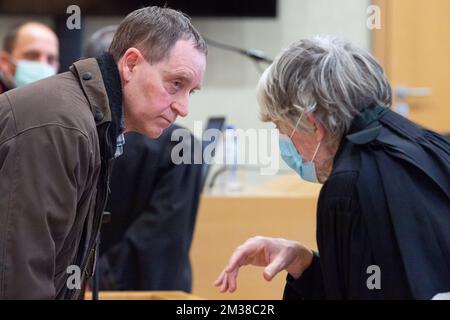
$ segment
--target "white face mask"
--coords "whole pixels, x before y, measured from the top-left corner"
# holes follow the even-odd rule
[[[15,62],[16,68],[14,79],[14,83],[16,87],[20,87],[56,74],[56,70],[48,64],[33,61],[25,60],[19,60]]]

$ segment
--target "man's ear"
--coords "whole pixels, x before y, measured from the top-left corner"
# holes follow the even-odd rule
[[[0,72],[5,76],[9,78],[12,78],[15,72],[15,69],[13,64],[11,63],[10,58],[10,54],[4,51],[0,51]],[[11,79],[6,79],[9,80]]]
[[[322,124],[318,121],[317,117],[312,113],[308,113],[307,116],[307,120],[309,121],[312,126],[314,131],[313,134],[314,134],[317,141],[319,142],[323,140],[326,134],[326,131]]]
[[[135,48],[129,48],[120,59],[118,65],[121,76],[123,81],[126,82],[130,81],[131,77],[132,77],[134,72],[137,65],[142,62],[143,58],[143,57],[139,50]]]

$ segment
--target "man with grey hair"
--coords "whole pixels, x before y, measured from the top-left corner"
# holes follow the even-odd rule
[[[258,88],[258,96],[263,120],[274,122],[280,133],[280,152],[284,161],[306,181],[323,184],[317,207],[317,253],[295,241],[263,237],[252,238],[237,248],[215,283],[222,292],[236,290],[236,281],[239,267],[251,264],[265,267],[263,276],[268,281],[285,269],[288,273],[284,299],[430,299],[438,294],[450,291],[450,144],[441,135],[423,128],[390,110],[391,90],[381,67],[371,55],[347,42],[333,37],[317,37],[296,42],[283,52],[262,76]]]
[[[115,161],[110,180],[111,192],[105,210],[111,213],[111,220],[102,226],[99,256],[99,267],[100,290],[175,290],[187,292],[192,291],[192,274],[189,254],[201,191],[202,165],[193,163],[174,164],[171,157],[173,148],[177,146],[194,152],[194,144],[199,143],[187,129],[183,128],[191,137],[180,142],[171,140],[173,132],[182,128],[174,123],[155,139],[149,138],[137,132],[129,132],[124,135],[125,139],[124,154]],[[107,52],[118,26],[110,25],[97,30],[89,39],[84,53],[84,57],[95,57]]]
[[[123,152],[123,132],[136,131],[153,138],[157,137],[180,116],[187,116],[190,94],[200,87],[205,71],[207,50],[205,42],[186,16],[177,11],[166,8],[146,7],[132,12],[120,23],[108,53],[74,63],[69,71],[8,92],[0,96],[0,232],[0,299],[81,299],[86,282],[92,275],[95,263],[95,248],[109,189],[109,179],[112,161]]]

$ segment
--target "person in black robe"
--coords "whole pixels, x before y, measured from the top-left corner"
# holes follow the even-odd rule
[[[329,76],[325,81],[326,93],[316,90],[313,95],[321,105],[312,111],[316,115],[307,119],[317,126],[311,137],[320,130],[321,125],[314,122],[320,115],[320,107],[327,103],[323,98],[327,93],[337,101],[348,91],[358,112],[352,118],[347,130],[344,126],[328,172],[324,175],[319,160],[316,164],[318,180],[324,184],[319,195],[317,213],[317,238],[318,252],[314,252],[293,241],[261,237],[251,238],[235,251],[225,269],[215,283],[224,291],[235,291],[238,268],[248,264],[265,266],[264,277],[269,280],[282,270],[289,271],[283,297],[288,300],[307,299],[430,299],[441,293],[450,292],[450,144],[443,136],[423,128],[390,110],[390,89],[380,67],[370,55],[336,38],[316,38],[295,43],[270,67],[261,80],[263,103],[271,108],[285,104],[289,90],[286,79],[307,79],[308,85],[296,87],[307,92],[309,86],[320,88],[319,81],[315,82],[313,60],[319,74],[325,73]],[[309,181],[312,175],[306,175],[304,164],[292,168]],[[347,112],[349,104],[337,104],[336,109],[331,108],[327,111]],[[289,69],[298,70],[297,77],[287,77]],[[307,153],[295,144],[295,135],[291,134],[297,152]],[[306,144],[309,136],[305,133],[301,143]],[[270,118],[274,118],[275,112],[269,110]],[[298,125],[294,120],[291,126],[295,129]],[[370,94],[367,88],[373,88],[374,95]],[[322,64],[321,59],[327,60],[330,64]],[[361,88],[354,89],[355,84],[360,84]],[[320,119],[326,125],[326,116]],[[277,124],[281,132],[283,127]]]
[[[184,150],[191,150],[193,143],[200,143],[190,135],[191,140],[171,141],[173,131],[182,128],[173,124],[156,139],[150,139],[138,133],[132,132],[125,134],[124,154],[116,159],[110,181],[111,192],[106,209],[111,215],[111,222],[103,224],[101,231],[100,256],[100,289],[105,290],[174,290],[190,292],[192,288],[192,274],[189,254],[201,191],[202,168],[200,164],[188,163],[176,164],[172,161],[171,152],[176,145]]]

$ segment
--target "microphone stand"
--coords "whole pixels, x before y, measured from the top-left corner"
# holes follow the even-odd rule
[[[255,49],[243,49],[232,45],[226,44],[209,39],[203,37],[208,45],[219,48],[225,50],[235,52],[241,54],[250,58],[255,62],[258,68],[258,63],[263,62],[269,65],[273,63],[273,59],[267,56],[263,51]],[[215,172],[210,181],[209,186],[208,185],[210,191],[212,189],[218,177],[228,170],[226,165],[220,168]],[[261,71],[259,67],[258,70],[262,74],[262,69]]]
[[[212,40],[205,38],[205,40],[207,44],[221,49],[238,53],[246,56],[252,59],[257,62],[263,62],[269,64],[273,63],[273,59],[269,58],[263,51],[255,49],[244,49],[231,45],[222,43]]]

